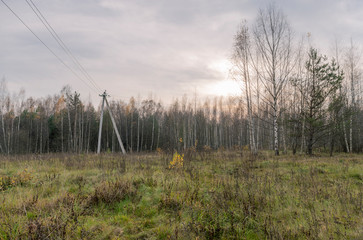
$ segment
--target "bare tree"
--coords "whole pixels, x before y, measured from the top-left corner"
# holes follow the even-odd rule
[[[278,124],[280,101],[280,95],[282,94],[292,68],[292,35],[290,27],[283,12],[279,9],[277,9],[275,5],[271,4],[265,9],[260,10],[254,29],[254,36],[257,47],[257,50],[261,57],[260,63],[258,67],[262,83],[266,91],[266,95],[262,96],[264,101],[272,108],[273,120],[274,147],[275,155],[279,155],[279,128]]]
[[[250,71],[252,61],[250,56],[251,54],[251,42],[249,31],[246,22],[243,22],[235,37],[234,53],[232,59],[234,64],[234,68],[233,75],[236,80],[241,82],[244,89],[247,107],[249,131],[250,150],[256,155],[257,151],[255,136],[255,128],[252,113],[252,103],[251,80],[252,77]]]
[[[353,152],[353,117],[354,113],[356,110],[356,86],[361,73],[359,68],[360,58],[361,57],[359,51],[358,47],[354,43],[352,39],[351,38],[350,45],[347,52],[346,53],[345,61],[346,71],[347,85],[349,85],[350,91],[350,108],[351,110],[349,122],[349,147],[348,152]]]
[[[5,109],[6,101],[5,101],[8,94],[7,92],[7,88],[5,78],[3,78],[0,82],[0,106],[1,128],[3,137],[4,138],[0,139],[1,142],[3,139],[3,146],[0,141],[0,151],[3,152],[8,152],[7,148],[7,144],[5,128],[5,120],[4,122]]]

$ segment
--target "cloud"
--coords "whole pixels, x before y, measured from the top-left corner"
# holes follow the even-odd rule
[[[209,67],[214,63],[228,59],[231,53],[234,35],[242,18],[253,22],[260,7],[265,7],[269,0],[233,0],[229,1],[215,0],[187,0],[183,1],[169,0],[150,1],[146,0],[125,1],[111,0],[55,0],[50,2],[45,0],[33,0],[63,40],[102,89],[106,89],[113,95],[126,99],[139,94],[146,97],[151,93],[167,100],[187,94],[193,95],[195,87],[201,95],[208,84],[217,84],[227,78],[217,70]],[[99,100],[97,92],[91,90],[60,63],[4,6],[0,4],[0,21],[7,24],[0,24],[0,76],[6,76],[11,91],[16,91],[23,85],[29,96],[41,96],[58,93],[63,85],[69,84],[87,100],[90,94],[96,104]],[[361,2],[356,0],[338,1],[283,0],[277,1],[287,16],[297,36],[311,32],[314,40],[320,46],[329,45],[335,34],[348,38],[352,35],[358,42],[362,40],[363,7]],[[68,64],[73,67],[72,63],[51,37],[24,1],[6,1],[43,40]]]

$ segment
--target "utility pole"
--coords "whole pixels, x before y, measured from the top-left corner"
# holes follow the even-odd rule
[[[110,108],[108,103],[107,98],[109,95],[108,96],[105,89],[104,94],[98,95],[102,97],[102,104],[99,129],[98,143],[97,154],[101,153],[100,152],[101,146],[101,137],[102,131],[103,117],[104,103],[106,102],[107,107],[112,121],[113,127],[116,133],[121,150],[124,155],[126,154],[120,135],[117,128],[116,123],[114,119]]]
[[[101,143],[102,126],[103,122],[103,116],[104,104],[107,94],[105,89],[104,94],[98,95],[102,97],[102,104],[100,120],[99,128],[98,143],[97,154],[99,154],[100,153]]]

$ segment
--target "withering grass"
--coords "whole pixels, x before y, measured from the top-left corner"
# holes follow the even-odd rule
[[[252,157],[246,152],[230,151],[196,153],[192,151],[185,152],[183,167],[169,169],[172,155],[158,154],[129,155],[125,157],[111,154],[99,155],[41,155],[0,157],[0,239],[213,239],[362,239],[363,233],[363,156],[342,154],[331,158],[326,156],[309,158],[305,156],[293,156],[289,155],[277,157],[266,151],[257,157]]]

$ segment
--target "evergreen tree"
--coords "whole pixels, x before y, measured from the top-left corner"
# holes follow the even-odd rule
[[[343,72],[339,70],[339,68],[334,59],[329,63],[326,57],[318,54],[317,49],[311,48],[308,55],[308,59],[305,65],[306,71],[306,77],[302,84],[301,88],[303,99],[305,102],[305,107],[302,111],[302,116],[306,123],[305,127],[307,147],[307,153],[311,156],[313,149],[313,145],[322,137],[326,135],[328,126],[327,117],[326,119],[329,104],[328,101],[329,97],[333,95],[340,88],[343,77]]]

